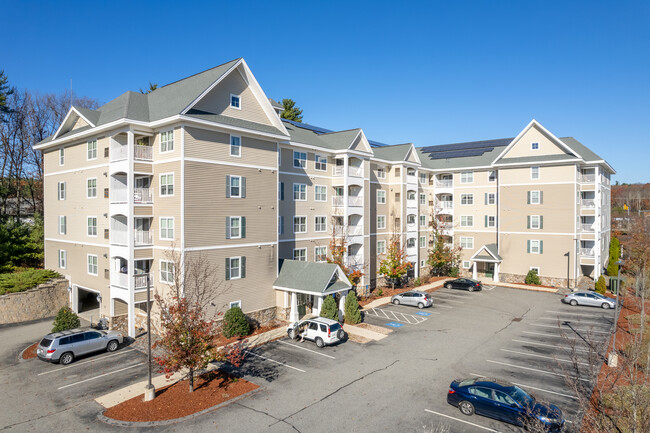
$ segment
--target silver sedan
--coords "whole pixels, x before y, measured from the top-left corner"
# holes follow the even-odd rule
[[[562,302],[567,303],[573,306],[580,305],[600,307],[604,309],[614,308],[617,305],[615,300],[604,296],[596,292],[582,291],[569,294],[562,298]]]
[[[416,306],[421,309],[425,307],[432,307],[432,302],[431,298],[429,294],[421,291],[412,290],[399,294],[395,295],[391,297],[391,302],[396,305],[403,304],[405,305]]]

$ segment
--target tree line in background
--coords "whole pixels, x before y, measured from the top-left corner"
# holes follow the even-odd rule
[[[650,183],[643,184],[639,183],[637,184],[620,184],[612,185],[611,191],[612,212],[623,211],[625,206],[627,206],[630,212],[637,212],[641,210],[650,210]]]

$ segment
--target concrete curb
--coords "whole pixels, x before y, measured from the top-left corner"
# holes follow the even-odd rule
[[[247,397],[264,389],[260,387],[258,388],[216,405],[195,413],[183,417],[160,421],[132,421],[134,422],[115,420],[104,415],[105,410],[98,414],[97,419],[107,424],[119,427],[157,427],[170,425],[182,422],[196,418]]]
[[[372,340],[377,341],[387,337],[387,335],[383,334],[367,329],[347,324],[344,329],[347,333],[353,335],[366,338]]]
[[[527,285],[520,284],[502,283],[495,283],[489,285],[495,286],[509,288],[524,290],[541,292],[552,293],[556,293],[560,290],[558,288],[554,288],[542,287]]]
[[[428,284],[414,288],[411,290],[428,291],[441,288],[444,284],[444,283],[453,278],[445,278],[445,279],[437,281],[433,283]],[[391,296],[387,296],[375,300],[367,304],[360,309],[363,311],[383,305],[390,304],[391,300]]]

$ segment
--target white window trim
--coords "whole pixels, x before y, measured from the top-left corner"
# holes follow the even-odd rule
[[[229,303],[229,308],[231,309],[235,306],[239,307],[241,309],[242,304],[241,300],[237,300],[239,301],[233,301]]]
[[[377,229],[386,229],[386,216],[384,215],[377,215]],[[380,217],[383,218],[383,224],[380,228],[379,222],[379,219]]]
[[[229,280],[232,280],[241,279],[242,259],[243,256],[234,256],[228,258],[229,260],[229,266],[230,266],[228,271],[230,276]],[[239,271],[237,277],[233,277],[232,272],[233,267],[232,266],[232,260],[234,259],[238,259],[239,261],[239,266],[237,267]]]
[[[460,194],[460,205],[463,206],[473,206],[474,204],[474,194],[472,193],[462,193],[464,194]],[[469,199],[471,196],[471,203],[467,203],[463,204],[463,196],[465,196]]]
[[[539,142],[531,142],[531,144],[530,149],[533,150],[539,150]],[[537,145],[536,149],[535,146],[535,145]]]
[[[98,188],[99,190],[98,186],[97,177],[94,177],[90,178],[86,178],[86,198],[89,199],[93,199],[97,198]],[[89,189],[88,182],[91,180],[95,180],[95,196],[90,197],[89,193],[90,187]]]
[[[67,192],[67,188],[66,181],[59,181],[57,184],[57,196],[59,201],[61,201],[66,200]],[[63,185],[63,189],[61,189],[61,185]]]
[[[327,261],[327,247],[325,246],[318,246],[314,247],[314,261],[317,263],[322,263]],[[320,248],[325,248],[325,252],[324,254],[325,258],[326,259],[321,261],[317,260],[318,256],[318,252],[316,251]]]
[[[314,231],[317,232],[327,232],[327,216],[325,215],[317,215],[315,216],[314,217]],[[325,229],[323,230],[317,230],[316,227],[316,218],[324,218],[325,224],[324,222]]]
[[[227,187],[229,188],[229,198],[242,198],[242,176],[238,175],[230,175],[230,183]],[[232,194],[232,180],[235,178],[239,179],[239,194],[235,196],[235,195]]]
[[[474,248],[474,238],[472,237],[465,237],[461,236],[460,239],[460,246],[464,249],[473,250]],[[467,239],[471,240],[471,247],[463,247],[463,239]]]
[[[384,190],[378,189],[377,192],[377,204],[386,204],[386,191]],[[384,193],[383,194],[383,201],[384,202],[380,201],[380,192]]]
[[[386,252],[386,241],[384,240],[379,240],[378,239],[376,248],[377,250],[377,254],[385,254]],[[380,246],[379,248],[380,242],[383,246],[383,250],[384,251],[380,252]]]
[[[59,148],[58,156],[59,166],[64,166],[65,164],[65,149],[66,148],[63,147]]]
[[[530,193],[530,204],[533,205],[539,205],[541,200],[540,199],[541,194],[540,190],[531,190]],[[537,194],[537,202],[533,202],[533,193],[536,192]]]
[[[314,201],[319,202],[327,202],[327,186],[323,185],[314,185]],[[323,200],[319,200],[317,197],[316,190],[317,187],[324,188],[325,193],[325,197]]]
[[[294,150],[292,155],[293,159],[292,157],[293,163],[292,161],[293,168],[297,168],[306,169],[307,167],[308,153]],[[296,153],[305,155],[305,159],[304,160],[305,164],[304,168],[300,163],[296,166],[296,160],[300,161],[304,161],[303,160],[302,158],[296,158]]]
[[[420,236],[419,239],[419,248],[426,248],[426,236]]]
[[[308,231],[308,227],[307,216],[299,215],[294,215],[293,220],[293,225],[292,229],[293,233],[302,234],[307,233]],[[296,218],[305,218],[305,222],[304,227],[305,225],[305,231],[303,232],[296,232],[295,229],[296,226],[295,221]]]
[[[541,254],[539,250],[540,250],[540,240],[530,240],[530,254]],[[537,250],[539,251],[535,252],[533,250],[533,242],[537,242]]]
[[[231,93],[229,97],[229,107],[234,109],[241,110],[242,102],[242,100],[241,95],[237,94],[233,94]],[[236,107],[232,105],[232,100],[233,96],[238,98],[239,105],[240,106]]]
[[[243,157],[242,156],[242,137],[237,135],[232,135],[231,133],[230,138],[229,156],[239,158]],[[238,138],[239,140],[239,146],[235,146],[239,148],[239,155],[234,155],[232,152],[233,146],[232,142],[233,138]]]
[[[460,222],[460,227],[474,227],[474,216],[472,215],[461,215]],[[463,223],[463,219],[464,217],[467,222],[470,217],[471,219],[471,225],[465,224],[464,226]]]
[[[325,172],[327,171],[327,156],[326,156],[319,154],[315,154],[314,159],[314,168],[316,171],[320,171]],[[316,167],[317,159],[319,158],[324,158],[325,160],[325,167],[324,169],[320,169]],[[322,165],[324,163],[318,163]]]
[[[173,261],[172,261],[161,259],[159,261],[159,268],[158,277],[161,283],[166,284],[172,284],[174,283],[174,279],[173,270],[174,272]],[[166,281],[162,279],[162,264],[163,262],[172,264],[172,268],[171,274],[172,280],[170,281]]]
[[[292,193],[293,201],[307,201],[307,184],[299,183],[293,183],[292,188]],[[297,200],[295,197],[295,186],[297,185],[304,186],[305,188],[305,198],[303,199],[298,198]],[[300,196],[300,192],[299,190],[299,194]]]
[[[462,268],[465,269],[470,269],[471,267],[471,261],[469,260],[463,260],[462,263]]]
[[[488,195],[488,205],[496,205],[496,193],[487,193]],[[491,198],[493,198],[493,203],[491,203]]]
[[[426,205],[426,194],[424,193],[420,193],[419,198],[419,204],[422,205]]]
[[[65,250],[60,249],[59,251],[58,249],[58,264],[60,269],[66,269],[67,267],[67,251]],[[63,262],[62,259],[62,252],[63,254]]]
[[[89,140],[87,141],[86,156],[86,161],[95,160],[98,158],[98,146],[97,139],[92,139],[94,140]],[[90,158],[88,157],[89,151],[89,146],[93,141],[95,144],[95,156],[94,158]]]
[[[162,237],[163,230],[162,228],[162,224],[163,220],[171,220],[172,222],[172,231],[175,232],[175,222],[174,217],[160,216],[159,219],[159,240],[173,240],[174,238],[175,237],[170,238],[166,237]],[[165,229],[166,232],[169,229]]]
[[[488,215],[488,222],[487,227],[490,228],[495,228],[496,226],[496,215]],[[494,224],[492,225],[490,225],[490,218],[494,218]]]
[[[464,171],[460,173],[460,182],[461,184],[465,184],[474,183],[474,172],[472,171]],[[469,180],[463,180],[463,174],[467,174],[470,175],[471,179]]]
[[[166,173],[161,173],[159,176],[159,182],[158,189],[159,197],[173,197],[175,194],[176,189],[175,184],[175,173],[173,172],[170,172]],[[172,182],[173,189],[173,193],[171,194],[164,194],[164,196],[161,192],[162,186],[162,178],[163,176],[167,176],[172,175],[173,184]]]
[[[537,272],[538,277],[540,274],[540,268],[537,266],[532,266],[528,269],[531,270],[536,270]]]
[[[497,177],[497,173],[496,170],[488,170],[487,173],[487,179],[488,183],[492,183],[496,182]],[[490,180],[490,173],[493,172],[495,173],[494,179],[492,180]]]
[[[382,167],[377,167],[376,173],[376,177],[379,179],[385,179],[386,177],[386,167],[384,166],[380,166]],[[380,177],[380,173],[382,174]]]
[[[305,253],[305,262],[308,261],[307,250],[306,246],[302,248],[294,248],[293,251],[293,256],[292,254],[293,260],[303,261],[295,258],[296,257],[295,253],[297,252],[295,251],[304,251]]]
[[[426,215],[420,215],[419,218],[419,227],[425,227],[427,226]]]
[[[67,220],[66,216],[60,215],[59,214],[58,223],[58,234],[61,235],[66,235],[67,233]],[[65,231],[63,231],[61,230],[62,226],[62,219],[64,219],[65,223]]]
[[[531,166],[530,171],[530,176],[531,180],[537,180],[541,179],[541,171],[540,166]],[[536,169],[537,169],[537,177],[533,177],[533,170]]]
[[[229,239],[241,239],[242,237],[242,217],[240,216],[229,216],[231,224],[229,230]],[[232,223],[233,219],[237,219],[239,222],[239,227],[238,225],[239,231],[239,235],[237,236],[233,236],[232,233]]]
[[[541,219],[540,215],[530,215],[530,229],[533,230],[540,230],[541,223]],[[536,216],[537,218],[537,227],[534,227],[533,220]]]
[[[169,129],[171,130],[160,131],[159,153],[162,154],[170,153],[174,151],[175,144],[174,141],[174,129]],[[169,146],[168,144],[167,146],[167,150],[162,151],[163,141],[163,134],[169,134],[167,133],[171,133],[171,141],[172,147],[170,151]]]
[[[87,274],[95,276],[98,276],[99,265],[98,256],[93,254],[87,254],[87,267],[86,265],[87,270]],[[95,273],[90,272],[90,259],[91,257],[95,257],[97,260],[97,272]]]
[[[92,237],[94,238],[98,237],[98,231],[99,233],[98,224],[99,220],[97,216],[87,216],[86,219],[87,225],[86,230],[86,234],[88,237]],[[89,224],[88,225],[90,217],[95,219],[95,235],[92,235],[88,234]]]

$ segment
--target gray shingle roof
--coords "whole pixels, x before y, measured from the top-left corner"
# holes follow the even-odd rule
[[[337,271],[338,265],[327,263],[317,263],[300,261],[285,259],[282,262],[280,271],[278,277],[274,283],[274,287],[278,287],[316,293],[321,294],[334,292],[351,288],[351,284],[347,281],[342,281],[339,279],[332,281],[332,277]]]
[[[572,137],[563,137],[559,139],[579,155],[587,162],[599,161],[604,159],[592,151],[584,145]]]
[[[289,133],[292,141],[298,143],[321,147],[326,149],[335,150],[347,149],[361,129],[355,129],[344,131],[334,132],[318,133],[306,127],[301,127],[293,123],[283,122],[285,127]]]
[[[500,146],[479,156],[462,157],[443,159],[430,159],[429,154],[421,151],[421,148],[417,148],[423,167],[436,170],[452,170],[470,167],[480,167],[492,165],[492,163],[505,148],[507,146]]]
[[[373,148],[374,153],[375,157],[383,160],[392,161],[404,161],[412,144],[410,143],[404,143],[406,144],[390,145]]]
[[[496,165],[503,164],[529,163],[542,162],[548,162],[569,160],[578,158],[576,156],[568,154],[557,154],[555,155],[549,155],[531,156],[523,157],[503,158],[498,161]]]

